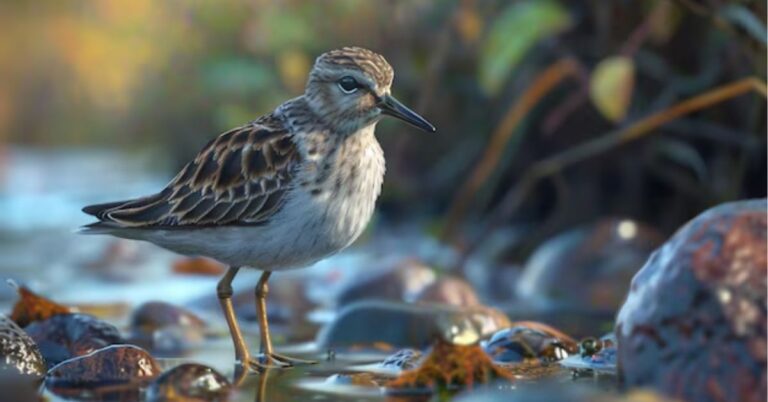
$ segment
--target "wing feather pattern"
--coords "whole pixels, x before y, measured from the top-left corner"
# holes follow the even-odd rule
[[[156,227],[161,226],[176,227],[232,225],[255,225],[264,223],[281,208],[287,191],[290,187],[298,159],[298,153],[289,131],[285,128],[280,120],[270,115],[224,133],[205,146],[192,161],[188,163],[162,191],[153,195],[133,200],[88,206],[83,211],[96,217],[103,223],[126,228]]]

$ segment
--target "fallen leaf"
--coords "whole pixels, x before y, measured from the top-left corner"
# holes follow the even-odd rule
[[[602,60],[593,70],[590,83],[590,97],[597,110],[607,119],[614,122],[623,120],[629,108],[634,85],[634,77],[635,69],[633,61],[629,58],[621,56],[614,56]]]
[[[18,286],[19,299],[14,306],[11,315],[11,319],[18,324],[22,328],[35,321],[41,321],[55,315],[71,313],[73,309],[56,303],[33,292],[23,286]]]

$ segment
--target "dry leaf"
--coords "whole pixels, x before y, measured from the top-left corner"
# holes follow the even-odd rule
[[[11,315],[11,319],[17,323],[22,328],[35,321],[41,321],[55,315],[64,314],[74,312],[71,308],[61,305],[41,296],[40,296],[23,286],[18,286],[19,299],[14,306]]]

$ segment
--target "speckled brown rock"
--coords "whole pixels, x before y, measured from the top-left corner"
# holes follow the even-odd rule
[[[125,343],[117,328],[106,322],[85,314],[74,313],[53,316],[45,320],[34,322],[24,329],[37,344],[49,367],[71,358],[84,355],[113,344]]]
[[[466,280],[456,277],[449,276],[440,278],[435,282],[427,286],[418,293],[415,299],[416,302],[433,303],[445,304],[457,306],[476,306],[481,304],[476,293],[472,286]]]
[[[86,355],[67,360],[51,368],[46,377],[46,386],[53,388],[57,387],[76,388],[95,387],[114,384],[143,384],[157,377],[161,371],[155,360],[144,350],[138,347],[130,345],[112,345]]]
[[[768,262],[766,258],[767,220],[765,199],[724,204],[707,211],[686,225],[652,256],[633,280],[630,293],[618,316],[616,331],[618,342],[619,371],[627,387],[643,386],[655,388],[671,396],[691,401],[728,401],[751,402],[764,401],[766,396],[766,278]]]
[[[604,219],[593,224],[573,229],[562,233],[542,244],[527,261],[525,268],[517,283],[517,292],[520,298],[530,304],[541,305],[547,303],[557,305],[564,305],[571,309],[587,309],[613,312],[617,311],[624,299],[632,277],[642,266],[653,250],[661,244],[663,238],[655,229],[630,219]]]
[[[213,368],[202,365],[189,363],[177,366],[165,372],[154,380],[147,389],[147,400],[153,402],[165,401],[170,402],[182,401],[191,402],[211,402],[226,401],[232,386],[227,379]]]
[[[41,377],[45,374],[46,366],[43,358],[37,346],[31,338],[13,321],[4,315],[0,314],[0,373],[4,373],[8,372],[34,376]]]
[[[175,305],[163,302],[156,301],[142,304],[132,314],[130,327],[131,342],[146,348],[157,354],[165,355],[166,354],[175,355],[201,343],[204,339],[206,326],[205,322],[192,312]]]

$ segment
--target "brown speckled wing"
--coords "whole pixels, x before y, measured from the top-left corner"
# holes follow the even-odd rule
[[[210,142],[194,159],[185,166],[163,191],[157,194],[131,201],[98,205],[84,208],[85,212],[96,216],[105,223],[117,224],[122,227],[150,227],[159,226],[176,227],[234,225],[252,225],[264,223],[280,209],[292,179],[298,159],[298,153],[289,133],[280,120],[270,116],[266,116],[247,125],[230,130]]]

